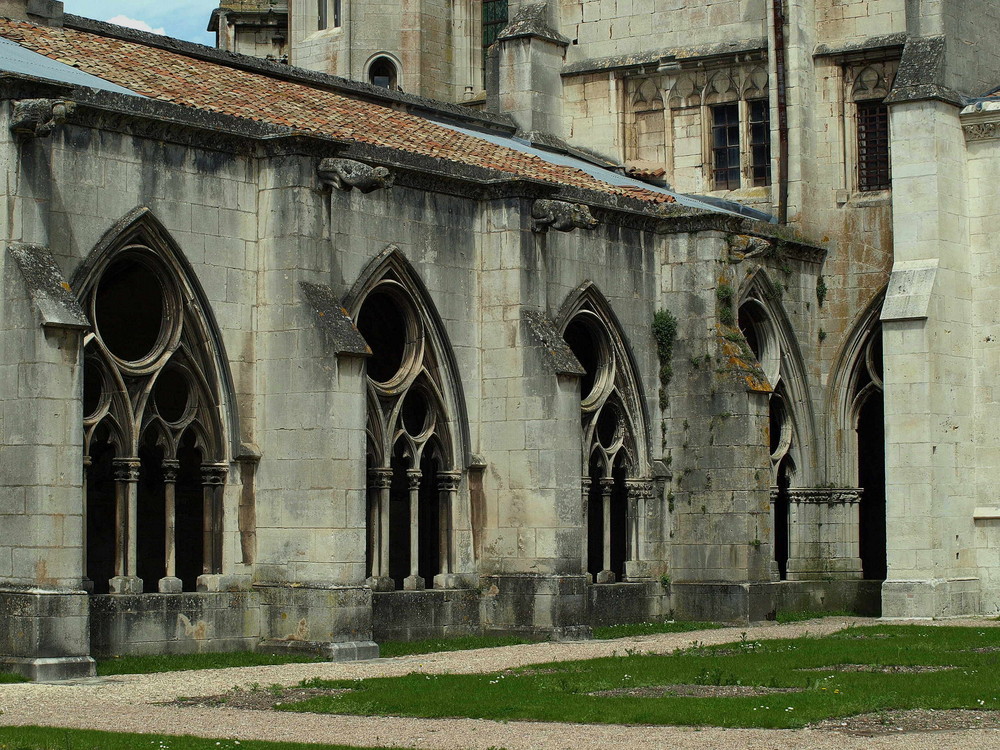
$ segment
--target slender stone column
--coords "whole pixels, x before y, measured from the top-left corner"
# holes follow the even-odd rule
[[[164,486],[165,514],[165,577],[160,579],[158,589],[160,593],[180,593],[182,589],[182,581],[176,577],[176,484],[180,461],[167,459],[162,462],[162,471]]]
[[[137,539],[137,484],[139,479],[140,463],[139,458],[122,458],[113,460],[116,505],[115,516],[115,575],[109,582],[110,593],[142,593],[142,581],[137,576]]]
[[[611,502],[614,480],[606,478],[600,480],[603,511],[603,568],[597,578],[597,583],[614,583],[615,575],[611,568]]]
[[[581,501],[582,520],[581,524],[582,530],[581,548],[582,552],[581,559],[581,570],[587,575],[589,562],[588,556],[589,536],[589,510],[590,496],[592,485],[592,481],[589,477],[585,476],[581,479]]]
[[[409,469],[407,473],[407,483],[409,494],[410,532],[410,575],[404,579],[404,590],[421,590],[425,588],[425,580],[419,576],[419,492],[422,476],[420,469]]]
[[[223,464],[202,465],[203,507],[203,574],[207,575],[221,573],[222,565],[222,552],[223,510],[222,495],[229,467]]]
[[[389,522],[390,492],[392,481],[392,470],[388,468],[371,469],[368,474],[368,491],[371,499],[368,523],[372,558],[370,576],[367,582],[374,591],[391,591],[395,587],[393,579],[389,575]]]
[[[434,580],[434,588],[447,588],[451,587],[452,574],[456,572],[455,567],[454,519],[459,516],[458,499],[458,493],[462,477],[461,472],[440,472],[437,476],[437,486],[439,498],[439,537],[440,569]]]
[[[87,574],[88,566],[88,480],[89,470],[92,465],[91,455],[83,455],[82,487],[81,558],[81,588],[88,593],[92,594],[94,590],[94,584]]]

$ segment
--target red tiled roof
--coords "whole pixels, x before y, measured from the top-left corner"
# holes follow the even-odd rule
[[[0,18],[0,35],[28,49],[151,98],[202,110],[312,132],[338,139],[391,148],[456,163],[493,169],[518,176],[660,203],[673,201],[673,197],[636,187],[615,187],[574,168],[551,164],[535,156],[509,149],[438,125],[423,118],[336,92],[317,89],[305,84],[240,69],[135,42],[69,28],[46,27]]]

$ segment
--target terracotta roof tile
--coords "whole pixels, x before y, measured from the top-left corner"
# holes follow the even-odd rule
[[[154,99],[221,114],[289,127],[338,139],[384,147],[461,164],[491,168],[518,176],[661,203],[674,201],[673,197],[640,188],[613,186],[572,167],[551,164],[531,154],[525,154],[438,125],[423,118],[339,93],[184,55],[180,53],[66,27],[53,28],[0,18],[0,35],[29,49]]]

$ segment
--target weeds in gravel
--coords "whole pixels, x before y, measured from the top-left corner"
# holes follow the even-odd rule
[[[791,623],[827,617],[842,617],[859,616],[857,613],[846,611],[835,611],[831,612],[823,611],[801,610],[794,610],[790,611],[778,611],[774,619],[779,623]]]
[[[720,623],[700,622],[671,621],[658,623],[653,622],[647,623],[627,624],[593,628],[593,638],[603,640],[627,637],[665,633],[674,633],[719,628],[723,627]]]
[[[101,676],[124,674],[142,674],[163,672],[271,665],[324,661],[321,656],[300,655],[272,655],[246,651],[242,652],[212,653],[116,657],[97,661],[97,674]]]
[[[499,636],[463,636],[459,637],[431,639],[415,641],[386,641],[379,644],[381,657],[389,657],[424,654],[428,653],[480,649],[525,644],[538,641],[524,638]]]
[[[536,665],[490,674],[459,675],[414,673],[403,677],[352,681],[310,681],[310,687],[347,690],[336,695],[319,696],[281,706],[282,710],[351,714],[435,717],[458,716],[503,720],[645,724],[673,724],[789,728],[799,727],[829,718],[900,709],[1000,709],[1000,628],[885,626],[852,627],[831,636],[768,641],[744,640],[718,646],[702,646],[668,655],[634,654],[593,660]],[[733,690],[732,685],[757,688],[750,692]],[[697,697],[687,688],[701,685]],[[945,667],[937,670],[919,670],[914,667]]]
[[[211,739],[182,736],[122,733],[42,727],[0,727],[0,750],[366,750],[353,746],[309,744],[305,743],[281,743],[227,739]]]

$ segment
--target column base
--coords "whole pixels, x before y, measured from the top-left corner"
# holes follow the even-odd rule
[[[12,657],[0,658],[0,663],[9,671],[20,675],[33,681],[44,682],[93,677],[96,675],[96,661],[87,655],[78,657],[32,658],[20,658]]]
[[[167,576],[158,580],[158,592],[166,594],[182,593],[183,589],[183,585],[182,580],[176,577]]]
[[[143,580],[137,577],[131,576],[115,576],[109,580],[109,593],[114,594],[126,594],[131,595],[143,593]]]
[[[426,587],[426,583],[423,577],[416,575],[406,576],[404,580],[404,590],[424,590]]]
[[[646,561],[625,561],[625,574],[623,578],[624,582],[633,582],[651,580],[652,576],[650,572],[650,564]]]
[[[379,657],[379,646],[373,641],[327,642],[279,640],[270,639],[262,642],[257,648],[257,652],[277,655],[294,653],[319,654],[328,661],[339,662],[372,659]]]
[[[367,578],[365,583],[372,591],[381,592],[395,591],[395,582],[393,578],[382,576],[372,576]]]
[[[475,588],[478,584],[478,574],[472,574],[448,573],[435,575],[433,579],[433,587],[436,589],[462,589]]]
[[[609,570],[603,570],[598,573],[596,580],[596,584],[601,584],[614,583],[616,579],[614,572]]]

